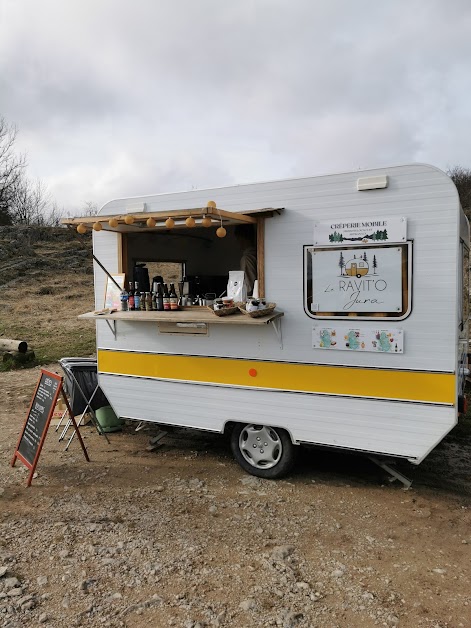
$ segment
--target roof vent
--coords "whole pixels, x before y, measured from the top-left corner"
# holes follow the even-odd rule
[[[142,213],[146,211],[146,203],[144,202],[140,202],[127,206],[126,209],[126,213]]]
[[[377,189],[383,189],[388,187],[388,175],[382,175],[380,176],[359,178],[357,181],[357,190],[360,191],[370,190]]]

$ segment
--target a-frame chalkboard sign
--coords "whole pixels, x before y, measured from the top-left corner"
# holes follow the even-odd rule
[[[62,386],[63,378],[57,374],[41,369],[41,374],[32,399],[28,412],[11,464],[13,467],[18,458],[30,471],[27,483],[28,488],[32,481],[38,461],[58,397],[62,396],[87,461],[90,460],[68,401]]]

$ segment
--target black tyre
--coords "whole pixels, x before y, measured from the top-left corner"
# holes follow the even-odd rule
[[[236,460],[243,469],[249,473],[258,477],[269,479],[274,479],[282,477],[289,473],[294,464],[296,456],[296,448],[286,431],[280,428],[250,424],[236,424],[231,433],[231,449]]]

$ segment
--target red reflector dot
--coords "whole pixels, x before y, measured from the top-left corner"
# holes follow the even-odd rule
[[[251,377],[256,377],[257,375],[257,370],[253,368],[250,368],[248,372]]]

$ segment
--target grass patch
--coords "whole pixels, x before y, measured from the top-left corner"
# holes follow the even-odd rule
[[[36,295],[42,296],[41,295],[55,294],[58,290],[57,288],[50,286],[42,286],[36,291]]]
[[[20,291],[18,287],[5,290],[3,303],[0,307],[0,337],[25,340],[36,355],[36,361],[24,366],[29,367],[54,362],[65,356],[91,356],[96,352],[95,335],[95,326],[93,322],[78,320],[77,315],[93,309],[93,279],[90,274],[62,273],[59,279],[49,274],[45,275],[40,282],[44,288],[38,288],[35,293]],[[9,370],[12,365],[0,363],[0,370]]]
[[[91,329],[82,329],[80,334],[70,332],[57,337],[51,342],[49,337],[44,344],[38,341],[35,351],[37,363],[42,364],[57,360],[66,356],[73,356],[86,357],[96,353],[95,331],[95,327],[92,322]]]
[[[56,361],[64,356],[88,356],[95,353],[96,348],[95,341],[95,325],[79,325],[79,320],[76,328],[69,326],[62,328],[58,321],[52,330],[49,325],[47,330],[41,332],[40,323],[35,330],[18,322],[8,324],[0,318],[0,336],[22,339],[26,340],[31,348],[35,351],[36,360],[24,368]],[[8,366],[8,362],[1,365]]]
[[[31,368],[40,364],[37,360],[32,360],[27,363],[23,364],[17,364],[10,361],[4,362],[0,362],[0,373],[9,371],[14,370],[21,370]]]

